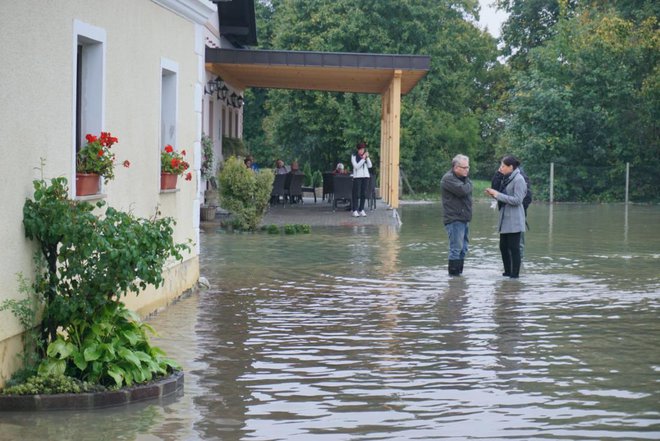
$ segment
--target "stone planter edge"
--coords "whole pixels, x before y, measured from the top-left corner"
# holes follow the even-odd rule
[[[88,410],[127,405],[132,403],[171,396],[183,389],[184,379],[183,371],[178,371],[167,377],[144,385],[133,386],[115,391],[81,393],[77,394],[73,393],[42,395],[0,395],[0,412],[13,411],[41,411],[64,410]]]

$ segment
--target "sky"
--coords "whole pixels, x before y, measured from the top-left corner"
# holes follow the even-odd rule
[[[505,21],[507,16],[504,12],[495,10],[495,8],[489,5],[495,1],[493,0],[478,0],[481,7],[480,18],[479,23],[481,28],[485,28],[487,26],[490,34],[497,38],[500,36],[500,26]]]

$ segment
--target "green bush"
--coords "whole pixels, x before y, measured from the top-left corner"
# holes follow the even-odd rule
[[[224,157],[239,156],[245,156],[247,153],[246,146],[241,138],[232,138],[223,136],[222,141],[222,149]]]
[[[44,264],[45,271],[37,271],[34,287],[36,292],[43,296],[45,306],[42,327],[45,342],[55,340],[58,327],[66,329],[76,319],[92,323],[99,312],[115,298],[130,292],[138,294],[150,284],[158,287],[164,283],[162,270],[166,261],[171,258],[182,260],[182,252],[189,250],[189,244],[175,244],[173,240],[173,226],[175,222],[173,218],[145,219],[108,207],[101,218],[92,212],[96,209],[103,209],[106,202],[100,201],[94,205],[69,199],[66,178],[53,178],[50,184],[42,180],[34,181],[34,200],[26,200],[23,210],[23,221],[26,238],[38,241]]]
[[[91,384],[69,376],[53,374],[37,375],[29,377],[23,384],[8,387],[3,390],[3,395],[25,395],[48,394],[74,393],[95,392],[107,390],[103,386]]]
[[[294,225],[290,224],[286,224],[285,226],[284,224],[284,233],[288,235],[296,234],[296,229]]]
[[[220,188],[220,202],[222,207],[231,212],[234,217],[234,226],[239,229],[254,231],[262,220],[268,207],[274,176],[270,169],[265,169],[255,172],[245,167],[242,161],[234,157],[230,157],[225,163],[219,176]]]
[[[313,176],[311,171],[311,167],[309,163],[307,163],[303,166],[302,171],[305,175],[304,182],[303,186],[312,186],[313,182]]]
[[[163,266],[168,259],[183,259],[182,252],[189,250],[189,244],[176,244],[173,240],[173,218],[138,218],[110,207],[99,217],[92,211],[105,209],[105,201],[94,205],[69,199],[66,178],[54,178],[48,183],[44,180],[34,181],[34,200],[26,200],[23,208],[25,236],[40,243],[36,256],[35,280],[31,288],[43,303],[43,319],[40,324],[41,338],[47,353],[40,353],[38,372],[43,377],[53,374],[69,376],[94,383],[119,387],[124,384],[147,381],[156,375],[165,374],[177,367],[175,363],[163,358],[163,352],[149,345],[146,333],[153,330],[147,325],[139,323],[136,316],[125,308],[119,299],[129,292],[139,294],[150,284],[158,287],[164,283]],[[31,304],[6,304],[17,316],[26,315]],[[21,318],[24,326],[30,322]]]
[[[279,234],[280,232],[280,230],[278,226],[273,224],[266,226],[266,231],[270,234]]]
[[[322,171],[317,170],[313,173],[312,178],[312,186],[316,188],[317,187],[322,187],[323,183],[323,176],[321,172]]]
[[[151,326],[140,322],[137,315],[118,302],[107,304],[92,324],[82,320],[77,320],[69,326],[67,336],[60,335],[48,346],[46,359],[42,361],[38,371],[40,375],[66,375],[106,386],[118,387],[146,382],[157,376],[161,376],[180,368],[176,363],[163,357],[163,351],[150,345],[148,333],[156,334]]]

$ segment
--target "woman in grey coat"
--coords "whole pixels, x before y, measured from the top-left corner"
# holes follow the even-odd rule
[[[525,231],[525,215],[524,208],[522,203],[527,191],[527,185],[519,170],[520,162],[513,156],[507,155],[502,160],[499,170],[504,176],[500,192],[489,187],[485,192],[498,201],[499,215],[500,248],[504,269],[503,276],[518,278],[521,264],[520,243],[521,233]]]

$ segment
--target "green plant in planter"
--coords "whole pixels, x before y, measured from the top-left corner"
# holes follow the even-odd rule
[[[138,294],[150,284],[160,286],[164,281],[162,270],[166,261],[171,258],[182,260],[182,252],[189,250],[189,244],[176,244],[173,240],[173,226],[175,222],[172,218],[146,219],[108,207],[102,217],[97,216],[91,211],[105,208],[105,202],[101,201],[93,205],[85,202],[69,200],[66,178],[53,178],[49,184],[43,180],[34,181],[34,200],[26,200],[23,210],[26,237],[38,241],[41,253],[45,261],[45,271],[37,274],[35,289],[44,296],[45,306],[42,327],[46,341],[55,340],[58,327],[67,328],[75,319],[93,323],[95,315],[109,303],[130,291]]]
[[[200,169],[200,173],[202,177],[207,180],[214,179],[215,174],[213,165],[214,161],[214,157],[213,142],[211,138],[205,134],[202,134],[201,142],[202,148],[202,163]]]
[[[67,336],[60,335],[48,346],[46,359],[40,364],[39,375],[66,375],[96,384],[119,387],[148,381],[157,376],[161,376],[180,368],[175,362],[163,357],[163,351],[150,345],[148,334],[155,334],[153,328],[145,323],[141,323],[136,314],[130,311],[121,302],[112,302],[105,305],[92,323],[82,320],[74,320],[68,328]]]
[[[220,188],[220,200],[221,206],[231,212],[234,217],[234,226],[239,229],[255,231],[262,219],[268,207],[273,183],[274,175],[270,169],[265,169],[255,172],[245,167],[242,161],[235,157],[230,157],[225,163],[219,176]]]
[[[102,386],[89,383],[64,375],[48,374],[46,375],[34,375],[26,379],[24,383],[5,388],[2,393],[6,395],[25,395],[48,394],[73,393],[96,392],[107,390]]]

